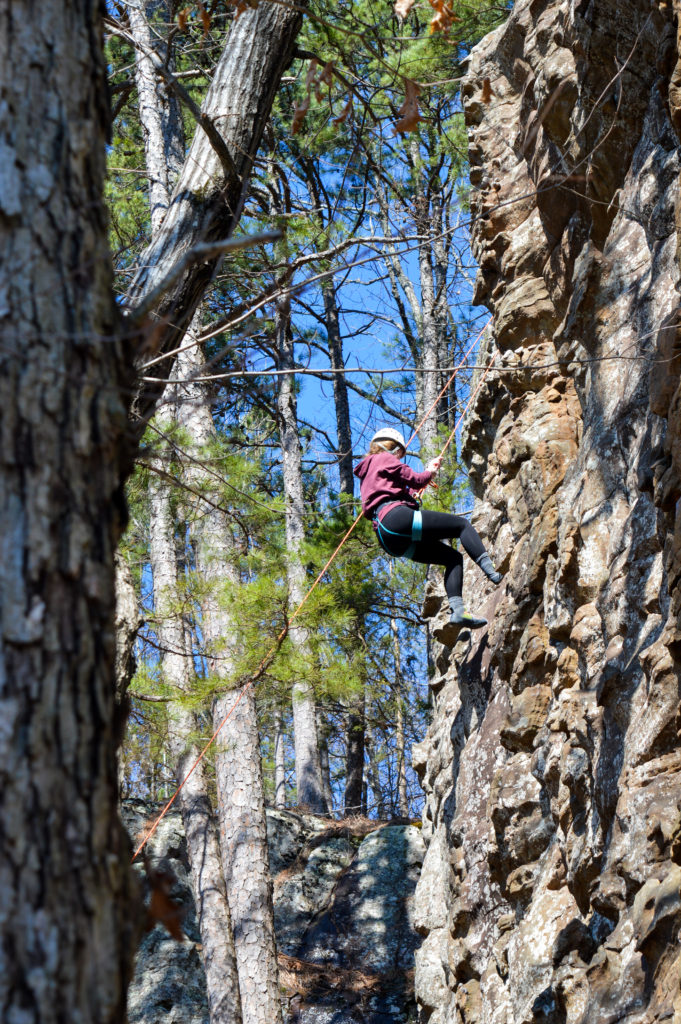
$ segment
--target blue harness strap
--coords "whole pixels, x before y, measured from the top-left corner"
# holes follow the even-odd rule
[[[411,532],[407,534],[391,530],[382,524],[378,517],[381,508],[388,504],[394,504],[394,502],[382,502],[377,508],[374,514],[374,521],[375,521],[379,538],[386,549],[393,557],[399,557],[412,558],[415,551],[416,544],[422,539],[423,522],[421,509],[414,509]],[[390,551],[390,547],[384,536],[384,534],[405,538],[410,538],[412,542],[402,554],[397,555]]]

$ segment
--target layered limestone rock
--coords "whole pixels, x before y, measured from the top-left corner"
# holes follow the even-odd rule
[[[412,825],[380,825],[374,822],[332,822],[281,810],[267,809],[268,843],[274,887],[275,922],[284,1014],[287,1024],[407,1024],[415,1018],[413,958],[419,940],[413,926],[413,896],[425,850],[420,830]],[[168,894],[178,906],[184,938],[179,942],[159,923],[142,940],[128,999],[129,1024],[208,1024],[209,1018],[197,922],[189,877],[185,840],[179,811],[169,812],[148,844],[150,870],[163,872],[173,882]],[[122,818],[133,838],[143,833],[156,808],[142,801],[125,801]]]
[[[679,298],[681,70],[677,3],[636,0],[518,0],[507,22],[473,50],[463,89],[471,152],[475,256],[480,267],[475,296],[493,314],[481,361],[495,360],[476,398],[463,444],[476,500],[475,522],[506,578],[496,591],[467,563],[468,605],[488,616],[490,627],[438,651],[432,726],[413,756],[427,797],[423,825],[428,849],[416,895],[415,923],[423,938],[416,965],[416,995],[428,1024],[643,1023],[681,1018],[679,931],[681,922],[681,750],[679,743],[679,671],[681,655],[681,347],[677,325]],[[443,605],[436,619],[435,636],[451,644]]]

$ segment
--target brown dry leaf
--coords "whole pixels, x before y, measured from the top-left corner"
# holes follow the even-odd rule
[[[186,30],[187,23],[188,18],[191,11],[191,7],[185,7],[179,11],[177,20],[178,22],[178,27],[181,32]]]
[[[343,124],[348,118],[352,111],[353,107],[353,101],[351,96],[341,112],[338,116],[332,119],[332,123],[335,125]]]
[[[315,93],[317,101],[321,102],[321,84],[323,83],[330,87],[333,81],[333,62],[327,62],[317,78],[315,82]]]
[[[235,9],[235,20],[244,12],[250,9],[256,9],[258,5],[258,0],[238,0],[234,3]]]
[[[185,937],[180,923],[184,915],[182,906],[170,898],[169,893],[176,880],[171,871],[151,868],[147,860],[145,860],[145,867],[147,876],[151,889],[151,894],[148,912],[147,930],[151,930],[157,923],[162,924],[172,937],[180,941]]]
[[[303,122],[310,105],[312,85],[316,85],[317,77],[316,73],[318,64],[317,58],[313,58],[308,69],[305,81],[306,95],[300,104],[296,104],[294,108],[294,116],[292,122],[292,134],[294,135],[298,133],[302,127]]]
[[[488,104],[490,103],[493,95],[493,91],[491,85],[490,78],[486,77],[483,81],[482,88],[482,94],[481,98],[483,103]]]
[[[210,30],[211,24],[211,16],[204,6],[199,0],[198,6],[203,29],[204,36],[206,36]]]
[[[182,918],[182,908],[172,900],[165,892],[155,889],[152,893],[148,912],[152,928],[157,923],[162,924],[173,938],[180,941],[185,937],[180,923]]]
[[[316,71],[318,64],[317,58],[313,58],[310,63],[305,81],[305,86],[309,94],[310,90],[316,79]]]
[[[430,22],[429,29],[429,33],[442,32],[446,37],[452,25],[461,19],[444,0],[428,0],[431,6],[435,12]]]
[[[304,119],[310,105],[310,95],[309,92],[299,105],[297,104],[294,108],[294,115],[291,128],[293,136],[301,130]]]
[[[402,115],[400,120],[394,124],[394,129],[395,133],[406,133],[415,130],[418,123],[422,118],[419,112],[418,99],[422,88],[415,82],[409,79],[405,79],[405,101],[397,112]]]
[[[415,0],[395,0],[394,7],[394,12],[402,22],[406,19],[415,3]]]

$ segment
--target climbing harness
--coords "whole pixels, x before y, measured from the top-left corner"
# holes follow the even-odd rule
[[[414,509],[413,518],[410,533],[405,533],[391,530],[380,521],[378,517],[381,509],[389,505],[396,506],[401,503],[389,500],[380,504],[375,511],[373,518],[375,523],[379,540],[387,553],[394,557],[412,558],[416,545],[422,538],[423,522],[421,509]],[[383,535],[389,535],[412,540],[410,544],[405,551],[399,554],[390,550],[390,545]]]
[[[200,752],[173,794],[161,811],[143,838],[130,860],[134,862],[153,835],[181,791],[245,695],[262,676],[273,659],[293,620],[295,620],[343,546],[359,523],[363,514],[361,510],[299,604],[290,616],[287,625],[283,627],[269,652],[265,656],[251,677],[243,686],[239,695],[230,709],[220,722],[209,739]],[[483,325],[472,344],[416,427],[406,443],[405,451],[417,435],[423,424],[441,399],[462,367],[492,318]],[[457,429],[485,379],[496,357],[495,353],[455,425],[441,453],[444,454],[454,437]],[[412,544],[421,539],[421,514],[418,509],[418,537],[414,531],[417,517],[415,513],[411,534]]]

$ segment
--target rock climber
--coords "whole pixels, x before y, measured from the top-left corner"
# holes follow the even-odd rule
[[[445,587],[451,611],[450,621],[459,627],[479,628],[488,624],[486,619],[469,614],[464,606],[462,595],[463,573],[463,556],[443,540],[459,539],[464,549],[494,584],[499,584],[503,576],[495,568],[476,530],[466,519],[458,515],[421,509],[414,491],[420,491],[431,483],[441,464],[442,456],[431,459],[423,472],[414,471],[402,461],[407,453],[403,435],[395,428],[385,427],[376,432],[371,440],[368,454],[355,466],[354,473],[359,478],[363,514],[373,521],[381,547],[393,557],[406,557],[420,563],[443,565]]]

